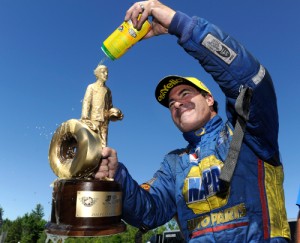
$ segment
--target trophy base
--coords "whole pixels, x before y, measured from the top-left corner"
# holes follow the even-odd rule
[[[122,202],[121,185],[113,181],[104,181],[84,179],[61,179],[56,181],[54,185],[52,201],[51,222],[48,222],[46,226],[46,233],[58,235],[78,237],[99,236],[111,235],[120,233],[126,230],[126,225],[121,219]]]
[[[77,227],[72,225],[68,225],[60,224],[58,225],[54,223],[48,222],[46,226],[46,233],[52,234],[55,235],[60,235],[74,237],[86,237],[105,236],[112,235],[124,232],[126,230],[126,226],[124,222],[121,222],[117,224],[113,224],[106,226],[94,226],[96,227],[87,226]]]

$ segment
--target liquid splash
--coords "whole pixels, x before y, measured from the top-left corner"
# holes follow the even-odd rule
[[[102,58],[98,65],[103,65],[106,60],[108,60],[108,57],[106,56]]]
[[[46,233],[47,237],[46,241],[44,242],[49,243],[47,242],[51,243],[49,242],[57,243],[61,243],[65,242],[65,241],[68,237],[69,236],[64,236],[56,235],[48,233]]]

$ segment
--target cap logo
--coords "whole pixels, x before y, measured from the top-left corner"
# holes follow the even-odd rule
[[[166,95],[169,91],[171,89],[179,83],[183,82],[184,80],[180,78],[176,78],[178,79],[170,79],[167,84],[164,84],[163,86],[160,90],[158,98],[157,98],[159,102],[163,100],[164,98],[165,100]]]

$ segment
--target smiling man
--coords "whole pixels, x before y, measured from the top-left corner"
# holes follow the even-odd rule
[[[142,231],[155,228],[167,222],[174,217],[178,220],[179,227],[186,241],[195,242],[289,242],[290,234],[285,207],[283,185],[283,172],[278,143],[278,133],[279,127],[276,95],[271,77],[265,67],[244,48],[240,43],[217,27],[201,17],[190,17],[181,12],[173,10],[156,0],[150,0],[135,3],[126,13],[125,20],[130,20],[138,30],[149,16],[153,17],[152,28],[145,38],[168,33],[177,37],[179,45],[190,55],[198,61],[220,87],[226,98],[226,110],[227,120],[223,121],[218,114],[217,103],[209,89],[195,77],[167,76],[158,83],[155,93],[158,102],[169,109],[174,123],[182,133],[187,143],[186,147],[172,151],[167,154],[152,179],[140,186],[133,179],[124,165],[118,161],[116,150],[106,147],[102,151],[103,160],[95,177],[100,179],[106,176],[112,177],[122,185],[123,205],[123,219],[128,223],[137,227]]]
[[[162,80],[159,84],[156,89],[156,95],[158,102],[170,109],[171,114],[173,121],[180,131],[185,132],[198,129],[205,125],[207,122],[217,114],[217,106],[212,95],[210,91],[202,82],[195,78],[189,77],[184,78],[177,76],[168,76]]]

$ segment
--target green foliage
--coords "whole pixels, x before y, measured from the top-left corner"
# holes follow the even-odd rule
[[[7,226],[3,227],[3,230],[6,229],[7,234],[6,238],[5,243],[15,243],[20,241],[22,234],[22,218],[18,217],[17,219],[13,221],[9,221],[7,222]]]
[[[0,217],[2,218],[4,211],[2,207],[1,206],[0,204]]]
[[[2,227],[0,227],[0,234],[3,232],[7,232],[5,243],[14,243],[18,242],[23,243],[45,243],[47,236],[44,231],[46,222],[43,218],[45,213],[41,204],[37,204],[34,210],[30,214],[26,213],[23,217],[18,217],[16,220],[12,221],[5,219],[3,221]],[[66,239],[64,243],[130,243],[134,243],[136,234],[139,230],[133,226],[127,225],[126,231],[115,235],[99,237],[71,237]],[[178,229],[177,222],[173,218],[171,221],[164,225],[150,231],[143,235],[143,243],[150,239],[153,235],[157,234],[161,234],[167,230],[173,230]],[[0,206],[0,210],[3,216],[3,210]],[[51,243],[49,240],[47,243]]]
[[[43,208],[39,203],[34,210],[30,214],[26,213],[23,217],[18,217],[15,221],[5,220],[4,221],[2,229],[2,232],[7,232],[5,243],[14,243],[18,242],[25,243],[31,243],[38,242],[42,235],[46,221],[42,219],[44,215]]]
[[[3,225],[3,218],[2,218],[4,211],[2,207],[1,206],[0,204],[0,230],[2,225]]]
[[[37,242],[38,243],[45,243],[46,241],[47,236],[45,232],[43,231],[41,232],[40,233],[40,237]]]
[[[42,219],[44,216],[44,210],[42,205],[41,204],[37,204],[35,209],[33,210],[32,211],[32,215],[39,219]]]
[[[64,243],[134,243],[135,241],[135,236],[138,231],[138,229],[134,227],[127,224],[127,228],[126,231],[122,232],[122,233],[110,236],[106,236],[93,238],[86,237],[88,238],[67,238]],[[142,236],[143,240],[143,242],[145,242],[150,239],[153,235],[157,234],[161,234],[166,230],[173,230],[178,229],[178,225],[174,219],[173,219],[166,224],[155,229],[151,230]]]
[[[115,235],[98,237],[94,237],[74,238],[67,238],[65,241],[65,243],[118,243],[123,242],[130,243],[134,243],[135,235],[137,231],[137,228],[127,225],[127,227],[126,231],[123,232]]]

